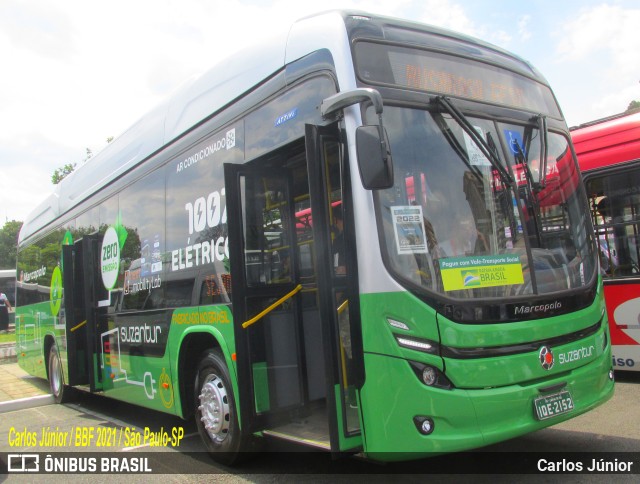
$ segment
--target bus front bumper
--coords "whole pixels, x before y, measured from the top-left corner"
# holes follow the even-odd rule
[[[406,360],[375,354],[366,354],[367,380],[361,392],[365,452],[369,458],[385,461],[416,459],[442,453],[469,450],[509,439],[562,422],[588,411],[611,398],[614,390],[614,383],[611,377],[611,362],[610,347],[597,358],[583,366],[544,380],[495,388],[446,390],[427,387],[416,377]],[[541,396],[540,388],[555,388],[569,392],[574,406],[567,412],[540,420],[536,415],[534,401]],[[425,418],[434,423],[427,435],[419,425]]]

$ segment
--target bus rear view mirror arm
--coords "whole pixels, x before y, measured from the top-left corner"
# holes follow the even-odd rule
[[[383,111],[383,104],[381,95],[377,90],[370,88],[359,88],[348,91],[338,93],[323,100],[320,107],[323,118],[327,118],[346,107],[366,101],[370,101],[374,107],[376,114],[380,117]]]
[[[338,93],[323,100],[321,104],[321,115],[326,118],[349,106],[368,101],[372,104],[378,117],[378,126],[362,126],[357,129],[356,136],[356,142],[361,179],[365,188],[370,189],[383,189],[393,187],[393,170],[388,140],[382,121],[383,104],[381,95],[377,90],[369,88],[360,88],[349,91]]]

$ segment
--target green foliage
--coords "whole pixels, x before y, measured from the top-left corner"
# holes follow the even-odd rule
[[[15,332],[11,332],[13,333],[0,334],[0,343],[15,343],[16,341],[16,336]]]
[[[66,230],[62,228],[50,233],[36,243],[20,251],[20,260],[17,269],[18,275],[22,272],[31,272],[42,267],[48,268],[47,272],[33,281],[43,286],[49,286],[51,278],[52,269],[58,265],[61,257],[61,243],[64,238]]]
[[[632,101],[631,101],[627,108],[627,112],[639,110],[640,108],[640,101],[636,100]]]
[[[73,172],[77,164],[67,164],[62,167],[55,170],[51,178],[52,184],[56,185],[72,172]]]
[[[61,181],[68,175],[74,171],[77,166],[77,163],[68,163],[63,166],[55,170],[51,178],[52,184],[57,185]],[[89,147],[85,148],[86,152],[85,158],[82,161],[83,163],[90,159],[93,155],[93,152]],[[114,139],[113,135],[106,138],[107,144],[111,143]]]
[[[16,267],[17,243],[18,235],[23,223],[14,220],[6,222],[4,226],[0,231],[0,269],[12,269]]]

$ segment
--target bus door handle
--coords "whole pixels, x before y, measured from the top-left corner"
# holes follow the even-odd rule
[[[242,328],[245,329],[256,322],[262,318],[267,314],[291,298],[301,290],[303,285],[299,284],[290,292],[275,302],[255,316],[242,324]]]

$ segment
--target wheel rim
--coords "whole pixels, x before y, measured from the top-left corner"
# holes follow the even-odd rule
[[[207,376],[203,384],[199,398],[200,403],[199,408],[201,415],[201,421],[210,438],[216,442],[222,442],[227,438],[229,430],[230,420],[230,409],[227,391],[223,382],[216,374]]]
[[[52,392],[54,396],[58,396],[62,387],[62,376],[60,364],[59,359],[56,354],[54,354],[52,364],[50,370],[51,375],[50,376],[51,386]]]

